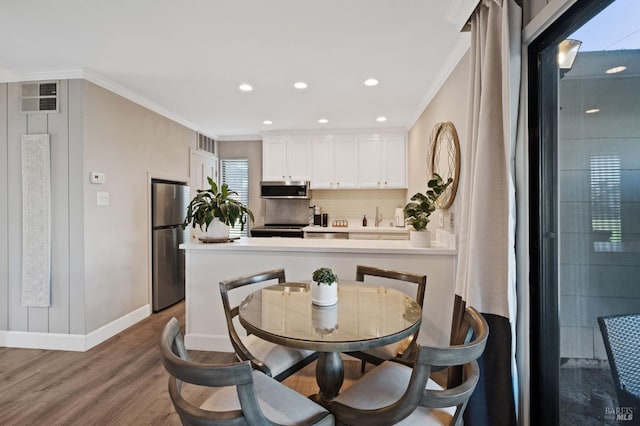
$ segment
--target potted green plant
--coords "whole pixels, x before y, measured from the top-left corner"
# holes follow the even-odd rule
[[[239,222],[243,231],[248,219],[254,222],[254,216],[251,210],[234,197],[239,194],[229,188],[227,184],[223,184],[219,187],[211,177],[207,177],[210,189],[197,190],[197,195],[192,199],[187,208],[186,216],[182,225],[183,229],[190,225],[194,228],[199,227],[209,238],[228,238],[229,234],[229,227],[235,226]]]
[[[430,216],[436,209],[436,201],[440,196],[453,181],[450,177],[445,183],[441,176],[436,173],[433,176],[427,183],[428,189],[425,193],[417,193],[411,197],[411,201],[404,208],[405,222],[411,226],[410,236],[411,244],[415,246],[426,247],[430,246],[431,237],[427,227],[430,220]]]
[[[337,301],[338,276],[329,268],[323,267],[315,270],[312,275],[313,282],[311,285],[311,293],[312,303],[319,306],[327,306],[335,304]]]

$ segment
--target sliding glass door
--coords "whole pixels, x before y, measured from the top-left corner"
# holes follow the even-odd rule
[[[606,332],[598,323],[608,316],[640,312],[640,2],[636,0],[581,1],[530,47],[531,199],[532,308],[532,424],[589,425],[616,424],[640,424],[640,405],[620,397],[605,342]],[[624,340],[640,335],[639,326],[626,329]],[[640,395],[640,375],[637,384],[621,383]],[[631,367],[640,370],[640,358],[636,358],[636,365]]]

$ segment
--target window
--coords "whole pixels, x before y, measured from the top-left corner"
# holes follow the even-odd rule
[[[229,188],[238,194],[236,198],[245,205],[249,206],[249,168],[248,159],[221,159],[222,184],[227,184]],[[248,236],[248,218],[247,220],[247,224],[241,232],[241,224],[239,223],[230,229],[230,237]]]

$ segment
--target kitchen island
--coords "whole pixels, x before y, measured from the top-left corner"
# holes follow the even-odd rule
[[[243,238],[230,243],[220,244],[186,243],[179,246],[186,251],[186,289],[185,293],[186,309],[185,317],[186,321],[185,344],[189,350],[233,351],[228,337],[225,317],[219,291],[219,282],[234,277],[279,268],[285,268],[287,281],[310,281],[312,272],[319,267],[329,267],[341,278],[347,280],[355,279],[356,264],[399,270],[427,275],[427,287],[419,343],[447,345],[449,341],[451,318],[454,297],[456,249],[435,245],[430,248],[417,248],[409,246],[409,241],[381,240],[306,239],[288,238]],[[230,303],[236,304],[251,292],[274,283],[269,282],[237,291]],[[378,283],[415,295],[415,285],[388,281],[378,281]],[[377,284],[374,279],[365,281]]]

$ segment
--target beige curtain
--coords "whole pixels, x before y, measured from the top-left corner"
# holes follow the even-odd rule
[[[512,0],[482,0],[471,18],[471,50],[470,95],[468,140],[462,152],[463,171],[460,235],[456,288],[458,298],[482,312],[490,325],[490,336],[481,364],[481,381],[472,398],[465,417],[470,424],[483,424],[498,425],[515,423],[513,348],[516,311],[515,278],[515,204],[514,165],[521,63],[521,8]]]

